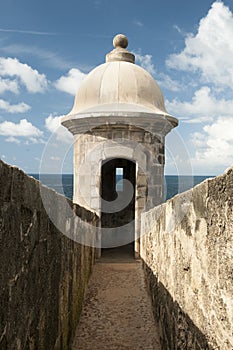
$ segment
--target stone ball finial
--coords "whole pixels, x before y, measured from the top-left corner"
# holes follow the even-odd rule
[[[113,45],[115,48],[120,47],[125,49],[126,47],[127,49],[128,43],[128,39],[125,35],[121,34],[119,34],[115,36],[113,40]]]
[[[115,48],[110,52],[106,55],[106,62],[123,61],[133,63],[135,63],[135,57],[133,53],[131,53],[126,49],[128,45],[128,39],[125,35],[121,34],[119,34],[115,36],[113,40],[113,44]]]

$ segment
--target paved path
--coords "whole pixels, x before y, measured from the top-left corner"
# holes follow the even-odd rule
[[[121,262],[114,262],[114,260],[106,260],[104,259],[95,265],[86,296],[80,321],[76,333],[72,350],[160,350],[158,330],[153,317],[150,299],[146,290],[143,273],[140,261],[132,260]]]

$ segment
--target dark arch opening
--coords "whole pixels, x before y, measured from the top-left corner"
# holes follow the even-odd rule
[[[107,160],[102,163],[101,174],[101,206],[102,248],[101,257],[118,258],[134,257],[135,222],[135,195],[136,173],[136,164],[128,159],[116,158]]]

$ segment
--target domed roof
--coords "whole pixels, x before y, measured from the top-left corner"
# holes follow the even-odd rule
[[[127,38],[122,35],[117,35],[113,41],[115,49],[106,56],[106,63],[97,67],[88,74],[81,84],[77,92],[73,108],[69,114],[74,114],[82,112],[90,109],[94,111],[95,107],[100,111],[101,107],[106,111],[108,104],[112,109],[114,104],[118,104],[118,109],[120,108],[119,104],[122,104],[123,110],[127,109],[134,110],[135,105],[149,111],[156,113],[168,114],[165,108],[163,95],[158,85],[152,76],[144,69],[134,63],[134,55],[126,50],[128,42]]]
[[[102,64],[91,71],[82,82],[76,94],[74,105],[71,111],[67,116],[63,118],[62,124],[71,130],[71,120],[78,119],[83,119],[93,117],[99,118],[105,116],[110,122],[110,116],[121,117],[129,115],[134,116],[145,114],[150,117],[162,117],[172,122],[174,128],[178,123],[177,119],[168,114],[165,107],[163,95],[157,83],[151,75],[143,68],[135,64],[135,56],[127,50],[128,40],[126,36],[119,34],[113,40],[114,49],[106,55],[106,63]]]
[[[139,66],[125,61],[115,61],[102,64],[89,73],[87,77],[83,81],[77,93],[73,108],[70,114],[75,114],[91,108],[93,111],[96,107],[100,112],[101,106],[105,111],[107,107],[106,105],[112,106],[114,104],[118,104],[118,108],[121,103],[124,110],[128,104],[128,109],[134,110],[135,106],[133,105],[137,105],[143,109],[156,113],[167,114],[164,104],[164,98],[158,85],[149,73]]]

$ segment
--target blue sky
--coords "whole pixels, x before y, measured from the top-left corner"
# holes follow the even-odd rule
[[[143,1],[129,0],[44,1],[9,0],[0,2],[0,155],[3,160],[19,167],[28,172],[57,172],[62,163],[62,172],[72,173],[72,139],[66,130],[57,129],[61,116],[66,114],[72,109],[75,92],[85,75],[96,66],[104,62],[106,53],[112,50],[112,38],[118,33],[127,34],[129,41],[129,50],[136,54],[136,62],[148,70],[158,82],[163,92],[168,112],[178,118],[180,122],[179,127],[167,137],[166,148],[166,174],[198,174],[211,175],[220,174],[233,163],[233,0],[215,1],[199,0],[195,1],[147,0]]]

